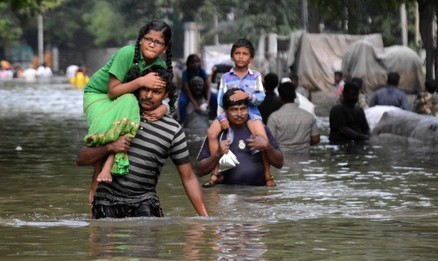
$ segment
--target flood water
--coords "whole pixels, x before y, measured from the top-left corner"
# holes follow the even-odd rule
[[[274,188],[233,186],[219,186],[202,190],[211,216],[207,218],[197,217],[184,192],[172,162],[168,162],[161,175],[158,188],[165,217],[90,221],[87,200],[92,170],[88,167],[76,167],[74,160],[83,143],[86,127],[82,110],[82,92],[59,80],[57,83],[0,83],[0,235],[0,260],[7,260],[140,260],[438,260],[438,206],[437,147],[432,145],[415,144],[403,139],[375,139],[370,145],[351,147],[329,145],[327,141],[328,123],[327,108],[317,108],[322,114],[317,118],[323,135],[321,144],[312,148],[310,155],[286,155],[284,169],[272,169],[278,185]],[[190,134],[189,142],[192,159],[196,156],[202,136]]]

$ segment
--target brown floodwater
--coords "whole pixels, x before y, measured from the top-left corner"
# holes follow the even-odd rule
[[[312,148],[308,155],[285,155],[285,168],[272,170],[279,186],[273,188],[234,186],[219,186],[202,190],[211,215],[207,218],[197,217],[184,192],[174,166],[169,160],[160,177],[158,191],[165,214],[165,218],[142,218],[115,220],[90,221],[87,199],[92,169],[87,167],[76,167],[74,161],[86,130],[82,109],[82,92],[61,81],[53,83],[28,83],[22,82],[0,83],[0,176],[2,187],[0,191],[0,260],[26,260],[38,258],[42,260],[225,260],[438,260],[438,204],[437,149],[435,145],[414,143],[407,140],[393,137],[374,139],[370,144],[361,146],[332,146],[327,143],[328,117],[322,114],[317,117],[323,135],[321,144]],[[202,134],[189,134],[188,139],[193,160],[201,144]],[[329,110],[317,106],[317,112]]]

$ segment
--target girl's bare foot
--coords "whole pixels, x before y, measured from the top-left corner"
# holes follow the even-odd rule
[[[97,181],[100,182],[111,183],[112,181],[112,176],[110,172],[102,171],[102,173],[101,171],[97,177]]]

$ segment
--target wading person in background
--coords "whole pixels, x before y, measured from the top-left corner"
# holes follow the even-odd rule
[[[232,46],[230,56],[234,63],[234,67],[227,73],[222,76],[218,92],[218,116],[212,123],[207,132],[208,142],[210,151],[216,151],[218,148],[217,138],[221,132],[229,127],[229,123],[223,111],[222,104],[222,96],[227,90],[232,89],[239,88],[230,99],[235,100],[248,99],[250,112],[249,116],[251,120],[247,123],[250,130],[254,137],[261,136],[268,139],[260,112],[257,107],[264,100],[265,96],[264,88],[262,82],[262,75],[257,71],[248,69],[253,60],[255,55],[255,50],[252,42],[246,39],[238,39]],[[262,160],[264,168],[267,186],[275,186],[275,183],[268,177],[271,177],[270,170],[270,166],[268,162],[266,153],[262,152]],[[213,171],[208,182],[202,185],[205,187],[210,187],[215,185],[220,175],[218,166]]]
[[[243,91],[239,89],[229,89],[223,96],[223,105],[224,111],[231,127],[223,131],[223,135],[219,135],[219,145],[216,151],[210,151],[206,139],[204,141],[196,161],[196,170],[198,176],[203,176],[209,174],[219,163],[222,156],[230,151],[235,155],[239,163],[234,167],[221,172],[221,176],[224,180],[220,183],[232,185],[266,186],[268,181],[274,182],[274,176],[266,177],[261,157],[262,152],[265,152],[269,164],[280,169],[283,165],[283,155],[278,146],[269,129],[265,127],[268,138],[267,140],[262,136],[253,137],[247,125],[249,118],[248,98],[236,101],[232,99],[233,95],[237,92]],[[232,132],[232,135],[226,135]]]
[[[342,101],[331,108],[329,117],[330,127],[330,132],[329,137],[330,143],[337,144],[341,144],[351,142],[362,142],[369,139],[370,129],[363,109],[357,104],[360,92],[360,87],[356,84],[352,82],[347,82],[344,87],[342,95]]]

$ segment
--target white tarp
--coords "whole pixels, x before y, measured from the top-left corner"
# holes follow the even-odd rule
[[[365,89],[373,91],[386,84],[387,74],[390,72],[398,72],[400,76],[399,88],[409,94],[416,93],[423,88],[424,82],[424,76],[422,68],[422,60],[414,51],[407,47],[403,46],[391,46],[383,49],[374,47],[366,41],[358,41],[351,46],[343,57],[342,70],[346,79],[350,79],[354,77],[359,77],[363,79]]]
[[[342,59],[350,46],[354,43],[360,40],[367,40],[371,45],[379,48],[383,48],[383,41],[380,34],[360,35],[330,34],[315,34],[304,33],[300,34],[292,34],[289,48],[288,61],[295,61],[294,65],[297,69],[297,73],[300,79],[299,83],[312,89],[329,90],[334,82],[334,70],[341,70]],[[298,46],[296,37],[300,38]],[[294,59],[291,57],[297,57]]]

